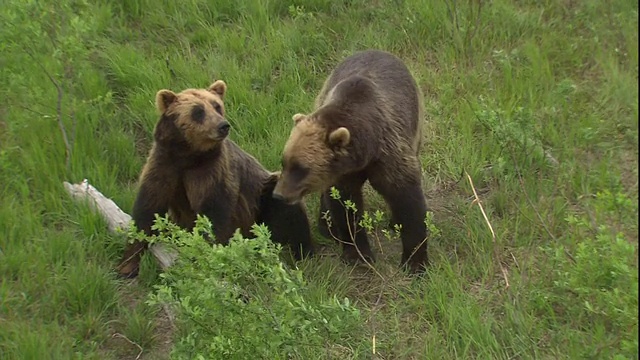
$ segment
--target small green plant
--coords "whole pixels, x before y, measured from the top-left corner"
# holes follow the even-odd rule
[[[354,202],[348,199],[342,200],[340,192],[334,187],[330,187],[330,194],[331,198],[340,202],[344,209],[350,238],[348,241],[352,244],[355,242],[355,235],[357,231],[366,231],[368,236],[373,238],[382,252],[381,240],[381,235],[388,241],[399,240],[399,236],[402,228],[402,224],[391,224],[393,232],[382,226],[386,214],[378,209],[374,212],[363,211],[358,224],[361,228],[356,231],[355,220],[355,214],[359,211]],[[429,239],[437,239],[441,234],[440,229],[435,225],[433,212],[427,210],[424,221],[427,227]],[[342,239],[337,239],[332,230],[332,219],[329,211],[325,211],[322,217],[326,222],[331,236],[340,242],[345,241]],[[358,250],[360,256],[366,261],[363,256]]]
[[[622,348],[606,350],[606,354],[613,356],[631,356],[638,353],[638,340],[637,335],[638,277],[635,246],[627,240],[622,233],[616,232],[606,225],[594,225],[587,216],[579,214],[569,214],[565,220],[570,228],[562,242],[542,247],[553,263],[550,279],[544,279],[546,286],[533,298],[539,309],[545,309],[559,315],[568,321],[590,324],[591,329],[584,329],[585,333],[579,335],[582,339],[608,333],[626,334],[621,341]],[[622,200],[617,196],[612,196],[608,191],[597,194],[594,204],[598,214],[617,211]],[[600,344],[611,339],[593,339],[590,346],[585,346],[583,356],[588,357],[603,355]],[[586,333],[592,330],[593,334]]]
[[[305,10],[304,6],[299,5],[295,5],[291,4],[293,5],[289,5],[288,11],[290,16],[295,20],[310,20],[314,18],[313,12],[309,12]]]
[[[207,218],[199,216],[192,232],[183,230],[164,218],[157,218],[154,226],[162,234],[151,238],[152,242],[164,243],[176,249],[179,255],[178,260],[166,273],[160,275],[161,280],[147,302],[151,305],[163,303],[172,305],[178,312],[178,320],[183,336],[175,342],[172,354],[174,358],[185,359],[308,358],[310,351],[324,351],[333,346],[344,346],[344,335],[356,331],[360,323],[359,312],[348,300],[332,297],[322,302],[309,303],[305,298],[306,284],[300,271],[285,267],[278,256],[281,246],[270,241],[270,231],[265,226],[255,225],[252,230],[256,238],[250,239],[244,238],[237,232],[227,246],[208,243],[202,234],[211,232],[211,224]]]
[[[512,114],[507,114],[504,110],[492,107],[484,97],[480,96],[480,109],[475,111],[475,115],[480,124],[493,134],[499,143],[501,147],[508,149],[513,147],[524,155],[525,158],[529,158],[538,161],[543,161],[550,165],[555,166],[558,162],[543,145],[538,136],[538,132],[534,127],[530,110],[520,107],[515,108]],[[497,160],[499,163],[505,161],[499,156]],[[501,167],[505,167],[503,163]]]

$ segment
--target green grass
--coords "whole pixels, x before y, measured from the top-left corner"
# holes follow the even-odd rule
[[[139,280],[130,284],[116,279],[113,270],[124,246],[124,237],[108,233],[104,221],[67,196],[61,182],[88,180],[130,213],[138,174],[146,156],[157,115],[152,101],[157,90],[207,86],[217,78],[228,83],[227,111],[233,127],[231,138],[270,169],[275,171],[295,113],[312,111],[313,99],[333,65],[357,49],[376,48],[392,51],[407,61],[424,92],[429,125],[422,154],[426,191],[442,236],[430,242],[431,269],[425,279],[416,282],[399,276],[385,282],[373,274],[351,269],[337,260],[338,248],[327,246],[326,255],[302,265],[318,299],[348,295],[368,320],[358,341],[376,338],[376,355],[358,353],[352,357],[385,359],[496,358],[637,358],[638,256],[638,1],[490,1],[479,9],[475,1],[365,0],[223,1],[152,2],[148,0],[31,2],[7,0],[0,11],[0,83],[3,100],[0,111],[0,355],[3,359],[134,358],[143,347],[143,358],[165,357],[171,346],[167,320],[140,301],[158,279],[154,263],[146,256]],[[398,242],[383,241],[376,269],[389,280],[400,258]],[[496,235],[495,241],[477,205],[465,172],[469,174]],[[372,191],[366,198],[368,208],[387,210]],[[71,144],[68,165],[58,115]],[[309,199],[310,215],[315,222],[317,200]],[[60,112],[56,87],[49,77],[61,88]]]

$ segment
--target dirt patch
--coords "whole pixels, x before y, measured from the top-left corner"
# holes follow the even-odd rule
[[[631,150],[626,150],[620,151],[620,161],[619,165],[621,173],[621,182],[624,189],[628,194],[637,199],[638,195],[638,166],[639,162],[638,153],[638,148]]]
[[[156,359],[160,360],[169,359],[172,346],[175,329],[173,321],[164,309],[154,309],[148,313],[153,316],[153,335],[149,337],[150,344],[138,344],[129,337],[127,333],[127,323],[128,317],[136,308],[140,308],[147,297],[147,293],[142,289],[137,280],[133,280],[122,285],[120,289],[120,319],[110,322],[108,329],[109,338],[102,345],[103,354],[105,358],[129,359],[145,360],[146,359]]]
[[[154,346],[146,355],[143,359],[155,359],[162,360],[169,359],[174,340],[175,326],[173,316],[169,314],[168,307],[157,312],[155,319],[156,326],[155,327],[155,339]]]

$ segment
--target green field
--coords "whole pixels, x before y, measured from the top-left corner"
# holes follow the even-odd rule
[[[153,101],[157,90],[207,86],[218,78],[228,83],[226,106],[234,140],[270,170],[279,170],[281,152],[290,130],[293,113],[312,111],[313,100],[334,65],[356,50],[375,48],[391,51],[406,61],[424,92],[427,119],[422,158],[425,190],[439,235],[429,242],[431,266],[425,278],[413,280],[395,272],[400,259],[400,243],[383,238],[373,244],[377,255],[376,272],[353,269],[339,261],[339,248],[323,238],[322,255],[300,265],[315,298],[346,297],[360,310],[361,330],[343,335],[353,345],[325,351],[299,351],[319,358],[396,359],[637,359],[638,353],[638,2],[632,0],[572,1],[496,0],[492,1],[362,0],[231,1],[63,0],[58,2],[5,0],[0,8],[0,187],[0,359],[135,359],[167,359],[175,341],[189,329],[175,330],[162,310],[143,301],[160,278],[151,256],[145,256],[140,276],[134,281],[117,280],[114,271],[126,242],[123,236],[109,233],[104,220],[67,196],[62,181],[79,182],[84,178],[130,213],[139,173],[149,150],[157,114]],[[388,211],[381,198],[367,187],[366,209]],[[307,199],[311,221],[316,221],[317,198]],[[288,358],[276,351],[271,358]]]

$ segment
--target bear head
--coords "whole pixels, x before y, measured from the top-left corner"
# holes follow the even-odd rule
[[[298,114],[293,115],[294,126],[284,148],[282,158],[282,169],[273,192],[273,197],[290,204],[298,203],[306,194],[327,190],[346,169],[342,161],[348,158],[348,149],[351,139],[351,134],[346,127],[332,125],[332,121],[341,114],[333,114],[327,111],[317,111],[312,115]]]
[[[227,87],[225,81],[217,80],[206,89],[187,89],[177,94],[169,90],[164,89],[157,92],[156,97],[156,107],[162,115],[154,130],[154,137],[157,143],[171,146],[184,145],[191,151],[198,152],[206,152],[216,147],[229,135],[230,125],[225,118],[225,113],[223,100]]]

